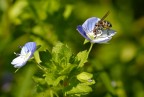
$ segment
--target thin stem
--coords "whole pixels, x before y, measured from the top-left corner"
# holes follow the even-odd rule
[[[86,56],[89,56],[89,54],[93,46],[93,44],[92,42],[88,51],[88,55]]]
[[[16,69],[15,73],[20,69],[19,67],[18,69]]]
[[[44,69],[38,62],[37,64],[38,68],[42,70],[43,72],[44,70]]]
[[[40,65],[40,64],[33,60],[35,62],[33,63],[37,63],[35,64],[39,67],[38,68],[44,72],[46,72],[45,68]]]
[[[53,97],[53,92],[54,91],[50,90],[50,97]]]

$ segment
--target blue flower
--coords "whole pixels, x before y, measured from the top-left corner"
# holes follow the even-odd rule
[[[111,29],[107,29],[103,28],[97,30],[98,32],[95,36],[94,29],[96,25],[96,23],[97,23],[101,20],[99,18],[93,17],[88,19],[81,25],[78,25],[77,28],[78,31],[81,35],[92,43],[107,43],[110,39],[111,41],[112,36],[113,36],[117,33],[115,31]]]
[[[34,52],[35,52],[36,48],[36,43],[34,42],[29,42],[27,43],[22,47],[20,55],[19,53],[17,58],[16,56],[16,58],[12,60],[11,64],[14,65],[15,68],[19,68],[25,65],[28,60],[32,57]]]

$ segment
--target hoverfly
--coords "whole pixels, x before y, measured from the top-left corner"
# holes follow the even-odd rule
[[[99,20],[98,23],[96,23],[94,28],[93,31],[96,36],[99,34],[102,34],[102,31],[100,30],[104,29],[108,29],[112,27],[112,24],[109,22],[105,20],[104,19],[108,16],[110,12],[109,11],[101,18],[100,22]]]

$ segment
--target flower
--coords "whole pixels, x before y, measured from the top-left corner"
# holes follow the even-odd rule
[[[78,24],[77,28],[78,31],[81,35],[92,43],[107,43],[110,39],[111,41],[112,35],[113,37],[116,33],[117,32],[111,29],[107,29],[103,28],[97,30],[98,33],[95,35],[94,31],[93,31],[95,27],[96,23],[97,23],[101,20],[99,18],[93,17],[88,19],[81,25],[83,26],[79,25]]]
[[[28,60],[32,57],[34,52],[35,52],[36,48],[36,43],[34,42],[28,42],[22,47],[21,52],[20,54],[16,54],[19,56],[17,57],[16,58],[12,60],[11,64],[14,65],[15,68],[19,68],[25,65]]]

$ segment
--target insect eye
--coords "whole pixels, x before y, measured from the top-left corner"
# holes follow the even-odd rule
[[[112,24],[108,22],[109,27],[112,27]]]
[[[112,24],[110,24],[110,27],[112,27]]]

